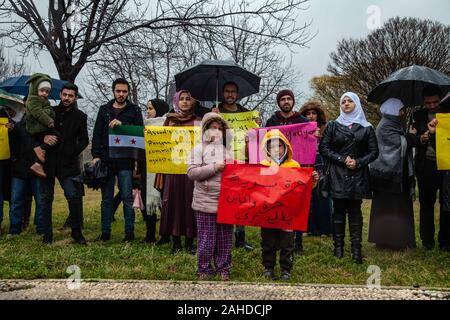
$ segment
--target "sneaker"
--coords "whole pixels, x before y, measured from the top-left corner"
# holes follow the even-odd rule
[[[230,279],[230,275],[228,274],[221,274],[221,277],[222,281],[229,281]]]
[[[263,274],[265,278],[272,280],[275,280],[275,276],[274,271],[273,269],[265,269]]]
[[[291,278],[291,276],[289,272],[287,271],[282,271],[280,276],[280,280],[283,281],[289,281]]]

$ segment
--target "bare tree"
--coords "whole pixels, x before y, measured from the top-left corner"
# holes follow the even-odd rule
[[[51,56],[61,79],[74,81],[81,70],[104,45],[120,39],[129,34],[140,29],[157,30],[168,30],[176,28],[195,34],[202,32],[210,33],[219,28],[233,28],[270,39],[275,43],[302,46],[309,38],[307,31],[307,24],[299,25],[297,21],[297,13],[308,0],[267,0],[252,4],[244,0],[232,0],[222,3],[218,1],[206,0],[189,1],[185,0],[156,0],[148,3],[140,0],[49,0],[47,10],[39,10],[33,0],[0,0],[0,12],[3,22],[11,27],[2,34],[12,39],[14,46],[21,46],[20,54],[28,56],[31,52],[38,55],[41,50],[47,50]],[[249,21],[245,27],[233,25],[232,18],[243,14],[247,15]]]
[[[396,17],[388,20],[381,28],[376,30],[363,39],[344,39],[338,43],[336,51],[330,54],[332,60],[327,69],[332,75],[345,78],[350,87],[360,93],[366,95],[380,82],[397,70],[415,64],[429,67],[450,74],[450,48],[449,43],[450,27],[438,22],[413,18],[404,18]]]
[[[25,64],[21,61],[12,61],[6,57],[4,51],[3,47],[0,47],[0,82],[2,82],[6,79],[15,76],[17,76],[25,72],[26,68]]]
[[[335,118],[339,113],[339,100],[341,95],[347,91],[352,91],[358,94],[360,98],[367,117],[374,124],[378,123],[380,115],[377,106],[367,102],[367,96],[373,88],[392,73],[399,69],[415,64],[429,67],[450,74],[450,48],[449,43],[450,27],[438,22],[413,18],[401,18],[397,17],[388,20],[381,28],[376,30],[363,39],[345,39],[340,41],[335,52],[331,53],[331,62],[328,67],[329,74],[311,79],[311,86],[314,91],[314,96],[325,104],[331,117]]]

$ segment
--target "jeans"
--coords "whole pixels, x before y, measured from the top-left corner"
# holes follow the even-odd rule
[[[68,203],[70,225],[72,229],[81,229],[81,222],[83,213],[82,198],[82,186],[79,182],[73,181],[71,176],[66,178],[57,178],[64,191],[64,195]],[[45,179],[41,179],[40,184],[42,207],[42,213],[44,229],[45,234],[52,234],[52,205],[54,197],[54,192],[55,178],[47,178]]]
[[[0,191],[0,227],[3,220],[3,210],[4,204],[3,187],[3,164],[0,160],[0,184],[1,182]]]
[[[113,203],[115,182],[115,178],[118,177],[118,186],[123,202],[123,207],[125,222],[125,232],[134,232],[135,214],[132,206],[133,202],[132,189],[132,170],[110,170],[108,179],[105,185],[101,189],[102,196],[101,207],[101,217],[102,233],[111,233],[111,225],[113,213]]]
[[[27,188],[29,184],[35,201],[35,214],[34,223],[36,227],[36,231],[41,234],[44,230],[42,220],[42,210],[40,188],[40,179],[34,176],[30,176],[28,179],[24,179],[13,177],[11,183],[11,199],[9,215],[10,217],[10,227],[9,234],[19,234],[22,230],[22,220],[24,212]]]

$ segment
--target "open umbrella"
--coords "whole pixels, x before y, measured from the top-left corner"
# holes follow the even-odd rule
[[[212,60],[206,60],[175,75],[176,87],[177,91],[184,89],[189,91],[195,99],[203,101],[218,101],[222,100],[222,88],[225,83],[231,81],[235,82],[239,88],[239,97],[243,98],[259,92],[259,87],[261,78],[232,61]]]
[[[9,78],[4,81],[0,84],[0,89],[1,89],[10,93],[18,94],[23,96],[28,95],[28,84],[25,83],[30,77],[30,75],[23,75],[21,76]],[[63,86],[67,81],[52,78],[52,88],[48,97],[54,100],[58,100],[60,99],[59,95],[60,91]],[[79,98],[83,98],[79,93],[78,96]]]
[[[437,85],[443,93],[450,91],[450,76],[430,68],[416,65],[412,65],[401,69],[393,73],[383,81],[368,94],[368,101],[381,105],[385,101],[390,98],[398,98],[408,107],[420,106],[423,102],[422,92],[423,88],[429,85]]]
[[[12,94],[0,89],[0,108],[5,107],[9,107],[15,111],[16,115],[13,119],[14,121],[19,122],[22,117],[25,111],[25,107],[22,98],[18,96]]]

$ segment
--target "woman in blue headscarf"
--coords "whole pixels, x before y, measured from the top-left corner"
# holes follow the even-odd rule
[[[378,157],[378,147],[374,129],[371,124],[367,121],[358,96],[351,92],[347,92],[340,98],[340,115],[336,121],[330,121],[324,132],[319,149],[320,153],[329,164],[329,170],[330,194],[333,200],[334,212],[332,217],[333,221],[334,255],[338,258],[342,258],[344,254],[344,242],[346,217],[348,213],[352,256],[353,260],[357,263],[362,263],[361,243],[362,239],[362,225],[363,221],[361,209],[362,199],[371,197],[368,165]]]

